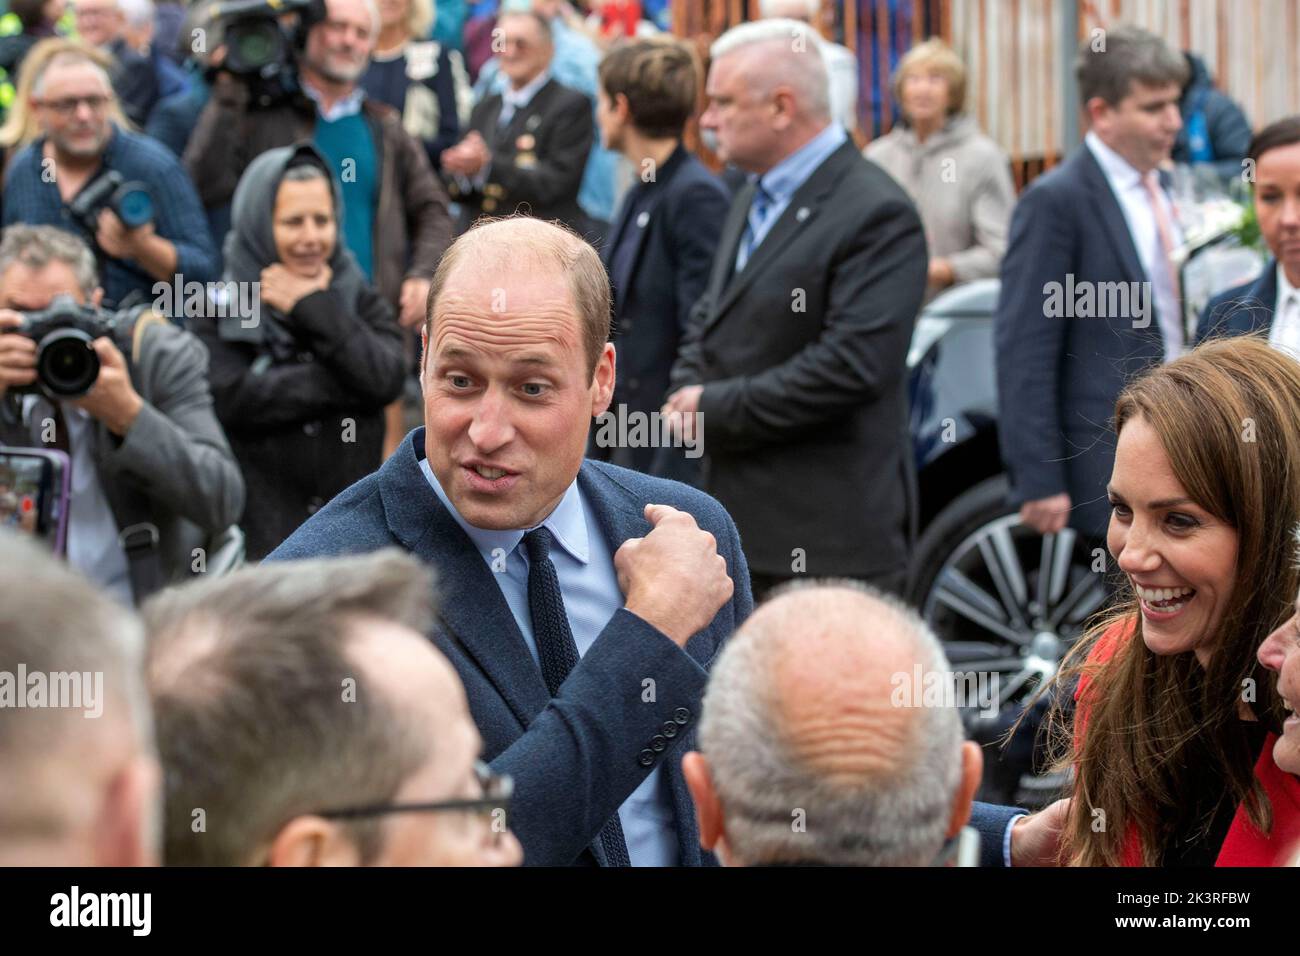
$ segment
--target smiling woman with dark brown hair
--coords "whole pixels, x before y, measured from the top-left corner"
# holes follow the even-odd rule
[[[1107,545],[1126,581],[1120,605],[1076,647],[1057,681],[1061,688],[1078,679],[1072,728],[1058,706],[1053,723],[1063,765],[1072,765],[1077,775],[1060,849],[1062,862],[1084,865],[1268,865],[1277,862],[1300,834],[1300,779],[1281,771],[1271,758],[1284,713],[1274,680],[1255,657],[1266,636],[1290,616],[1300,576],[1295,563],[1293,529],[1300,516],[1300,365],[1253,337],[1210,343],[1131,382],[1116,402],[1117,453],[1108,493],[1112,506]]]

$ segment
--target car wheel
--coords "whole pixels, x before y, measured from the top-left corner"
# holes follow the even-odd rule
[[[1061,661],[1107,598],[1104,576],[1093,571],[1095,559],[1087,540],[1072,529],[1044,536],[1019,522],[1018,510],[1007,504],[1008,482],[1001,474],[972,487],[944,508],[923,534],[916,548],[910,591],[911,600],[942,641],[954,671],[988,674],[988,699],[979,701],[959,700],[968,730],[977,741],[991,742],[1010,726],[1034,692],[1055,677]],[[1045,788],[1044,782],[1035,778],[1032,740],[1007,766],[1001,796],[1013,800],[1024,787]]]

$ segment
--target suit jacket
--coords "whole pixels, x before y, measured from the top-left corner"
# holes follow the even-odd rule
[[[137,318],[130,328],[139,338],[139,362],[132,362],[133,342],[121,336],[116,343],[128,361],[131,382],[143,401],[141,411],[124,437],[118,438],[101,423],[94,422],[92,455],[103,492],[120,530],[146,516],[159,532],[158,554],[165,581],[180,581],[192,574],[193,548],[207,548],[210,539],[238,521],[245,501],[245,487],[240,470],[215,413],[208,382],[208,352],[199,338],[164,321]],[[0,445],[48,447],[41,442],[42,423],[33,416],[25,422],[22,417],[23,396],[10,393],[0,403]],[[136,594],[137,603],[147,596]]]
[[[902,570],[906,560],[911,489],[910,443],[906,430],[906,354],[926,283],[928,254],[916,208],[887,172],[862,157],[850,140],[834,152],[806,180],[738,275],[732,272],[755,187],[749,183],[736,195],[725,223],[706,292],[699,302],[673,375],[672,388],[703,382],[703,487],[718,498],[736,520],[755,572],[786,577],[801,569],[810,574],[868,577]]]
[[[499,92],[483,98],[471,113],[470,128],[480,132],[493,158],[483,187],[466,189],[456,177],[449,177],[451,198],[462,204],[464,229],[481,215],[507,216],[519,210],[521,203],[528,206],[522,211],[542,220],[560,220],[585,236],[589,227],[577,199],[594,136],[594,122],[588,98],[552,79],[542,86],[525,108],[516,110],[508,123],[501,125],[497,121],[504,103]]]
[[[688,328],[691,312],[705,288],[731,198],[722,185],[699,160],[680,146],[657,172],[654,182],[635,187],[623,201],[602,253],[614,293],[613,341],[617,347],[617,380],[612,403],[626,405],[629,411],[656,412],[662,407],[681,339]],[[631,467],[649,472],[656,449],[638,448],[631,451]],[[632,246],[630,269],[621,274],[613,258],[614,248],[624,242]],[[632,201],[644,197],[635,216],[631,214]]]
[[[972,806],[972,811],[969,825],[977,831],[980,837],[980,867],[997,868],[1006,866],[1003,848],[1007,825],[1017,816],[1025,815],[1028,811],[1015,807],[975,802]]]
[[[1211,337],[1241,335],[1259,332],[1268,335],[1276,309],[1277,291],[1277,260],[1271,257],[1263,272],[1256,278],[1217,295],[1208,302],[1199,320],[1195,338],[1196,345]]]
[[[716,538],[736,587],[733,599],[682,650],[658,630],[623,608],[616,613],[552,699],[489,566],[430,486],[419,467],[425,446],[424,428],[414,430],[378,472],[352,486],[305,523],[269,557],[270,561],[402,547],[436,567],[439,577],[439,624],[432,639],[459,672],[492,769],[515,778],[510,826],[523,845],[527,865],[606,862],[596,834],[655,766],[666,764],[683,865],[715,862],[700,850],[693,806],[680,769],[680,756],[693,746],[708,669],[723,643],[752,610],[747,568],[734,524],[714,500],[688,487],[597,462],[585,461],[577,478],[612,549],[651,530],[641,511],[648,502],[666,503],[689,512]],[[643,699],[647,685],[655,689],[653,700]]]
[[[1036,179],[1020,199],[1013,214],[1009,244],[1002,263],[1000,296],[995,316],[995,329],[1000,447],[1011,481],[1013,505],[1067,491],[1073,504],[1070,526],[1098,538],[1104,536],[1110,512],[1105,489],[1113,466],[1114,442],[1110,427],[1116,399],[1126,382],[1139,371],[1163,361],[1163,340],[1153,301],[1146,317],[1137,318],[1131,295],[1147,279],[1118,200],[1090,150],[1083,145],[1058,168]],[[1112,314],[1096,317],[1075,314],[1090,310],[1076,298],[1080,282],[1096,292],[1122,289],[1129,297],[1127,309],[1116,296],[1106,296],[1122,307],[1092,309]]]

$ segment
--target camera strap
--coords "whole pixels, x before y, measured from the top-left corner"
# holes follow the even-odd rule
[[[134,492],[121,496],[118,516],[120,527],[118,540],[127,559],[128,573],[135,602],[138,607],[150,596],[162,588],[165,582],[161,564],[159,529],[152,519],[152,510],[146,496]],[[114,330],[127,362],[128,375],[133,378],[135,369],[139,367],[144,333],[152,322],[166,322],[150,309],[142,308],[134,311],[128,322]]]

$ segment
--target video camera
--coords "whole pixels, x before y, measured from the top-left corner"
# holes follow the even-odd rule
[[[10,331],[37,342],[36,383],[26,386],[15,386],[10,390],[16,393],[41,391],[52,401],[80,398],[88,392],[97,380],[100,370],[100,361],[91,344],[94,339],[112,334],[118,316],[91,306],[77,304],[69,295],[56,296],[46,309],[22,314],[22,324]]]
[[[216,69],[223,70],[250,84],[251,100],[265,104],[280,99],[294,88],[295,51],[303,49],[308,29],[326,18],[325,0],[227,0],[213,5],[209,12],[210,22],[223,25],[222,42],[226,49],[225,58]],[[296,22],[285,23],[287,15],[296,15]]]

